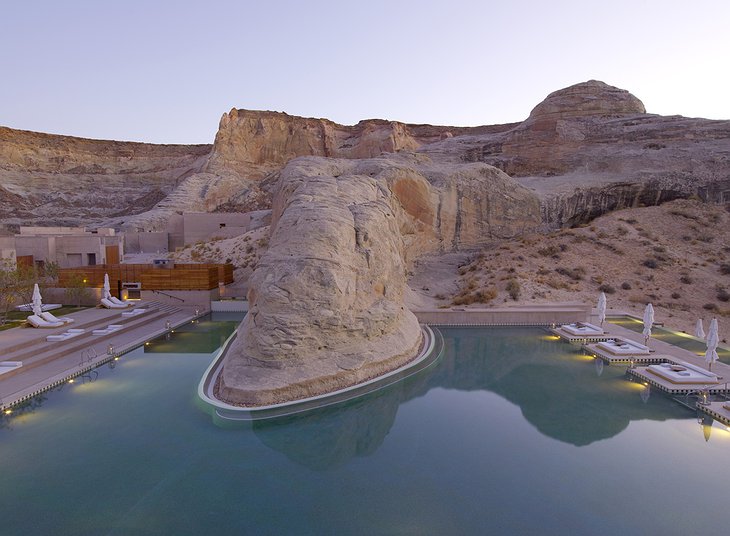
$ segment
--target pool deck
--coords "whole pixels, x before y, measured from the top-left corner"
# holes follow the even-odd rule
[[[144,308],[146,312],[132,316],[122,316],[123,310],[92,308],[68,316],[75,321],[62,327],[48,329],[27,327],[14,328],[0,332],[0,361],[21,362],[21,366],[0,374],[0,409],[4,409],[18,402],[29,398],[50,387],[60,384],[85,373],[156,336],[168,332],[167,321],[173,329],[195,318],[197,308],[200,315],[206,313],[200,306],[177,306],[155,302],[141,302],[134,309]],[[47,341],[46,336],[63,334],[68,329],[84,329],[83,333],[62,341]],[[107,333],[94,334],[93,330],[102,330],[111,324],[121,327]],[[109,352],[110,345],[114,348]]]
[[[611,364],[628,364],[632,360],[636,363],[685,362],[707,370],[704,356],[660,340],[650,339],[648,343],[650,354],[633,356],[629,358],[625,356],[614,356],[610,359],[595,352],[594,345],[584,345],[584,350],[587,355],[593,355]],[[669,394],[685,394],[689,392],[705,389],[712,394],[727,396],[729,391],[730,373],[730,365],[717,361],[712,366],[712,371],[721,379],[720,383],[710,384],[675,384],[647,371],[646,367],[637,367],[629,368],[628,372],[635,378]],[[627,339],[644,345],[643,335],[618,325],[605,322],[602,327],[611,338]],[[597,322],[597,317],[592,316],[590,321]]]
[[[720,401],[721,402],[712,402],[706,405],[698,405],[698,409],[702,412],[710,416],[716,420],[727,426],[730,426],[730,410],[724,406],[728,403]]]

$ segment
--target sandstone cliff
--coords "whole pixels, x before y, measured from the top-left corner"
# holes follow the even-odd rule
[[[358,159],[389,153],[418,151],[443,164],[483,161],[504,171],[540,196],[543,222],[547,228],[581,223],[616,208],[657,204],[672,199],[696,195],[707,201],[725,203],[730,197],[730,122],[647,114],[641,101],[626,91],[594,80],[553,92],[520,123],[469,128],[416,125],[380,120],[365,120],[353,126],[344,126],[325,119],[303,118],[276,112],[262,112],[234,109],[223,115],[213,146],[169,146],[88,140],[0,128],[0,224],[102,224],[141,230],[162,229],[171,213],[184,211],[249,210],[268,208],[277,174],[292,157],[307,156]]]
[[[552,93],[532,111],[527,120],[508,131],[449,139],[423,147],[423,151],[435,158],[450,161],[481,161],[501,169],[541,196],[544,222],[551,227],[582,223],[608,211],[623,208],[658,204],[673,199],[697,195],[710,202],[727,202],[730,198],[730,121],[717,121],[676,116],[666,117],[645,113],[644,104],[630,93],[597,81],[589,81]]]
[[[13,225],[25,224],[48,225],[58,224],[85,225],[116,215],[132,214],[148,210],[174,190],[177,184],[187,176],[202,169],[210,151],[210,146],[156,145],[140,143],[92,140],[23,131],[0,127],[0,224]]]

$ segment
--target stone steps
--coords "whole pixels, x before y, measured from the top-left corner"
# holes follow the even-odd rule
[[[96,335],[89,329],[84,333],[65,341],[53,342],[48,342],[43,339],[37,344],[23,352],[6,359],[23,362],[23,366],[13,371],[5,373],[2,377],[7,378],[57,359],[88,349],[95,343],[105,341],[105,337]],[[167,317],[171,314],[181,310],[174,306],[165,305],[154,302],[145,306],[153,310],[136,317],[125,318],[117,323],[125,326],[113,332],[114,335],[128,332],[144,324]],[[105,319],[100,322],[87,323],[92,327],[96,325],[107,325],[114,322]]]

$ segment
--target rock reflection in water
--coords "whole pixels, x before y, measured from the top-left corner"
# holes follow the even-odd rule
[[[380,447],[393,424],[400,404],[426,394],[434,387],[464,391],[483,391],[494,392],[520,407],[524,418],[544,435],[575,446],[582,446],[617,435],[635,419],[662,420],[687,417],[686,411],[664,397],[638,398],[635,385],[625,379],[624,366],[607,366],[598,377],[594,361],[582,359],[582,351],[565,343],[545,339],[542,332],[533,328],[493,328],[487,329],[442,329],[446,347],[443,355],[434,367],[387,388],[357,400],[285,418],[253,422],[253,430],[263,443],[302,465],[318,470],[340,465],[357,456],[369,456]]]

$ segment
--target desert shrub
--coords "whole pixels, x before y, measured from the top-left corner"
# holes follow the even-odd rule
[[[551,245],[541,249],[537,249],[537,253],[542,256],[549,257],[560,254],[559,253],[559,248],[554,245]]]
[[[730,294],[725,288],[721,288],[717,290],[716,297],[719,301],[726,302],[730,301]]]
[[[681,297],[680,293],[676,292],[675,292],[671,294],[671,296],[673,299],[677,299],[681,298]]]
[[[451,301],[453,305],[468,305],[474,303],[487,303],[494,299],[497,295],[496,289],[492,287],[485,290],[479,290],[475,292],[471,292],[467,290],[463,291]]]
[[[627,233],[628,235],[628,230],[625,226],[619,225],[616,230],[617,234],[620,236],[625,236]]]
[[[718,308],[716,304],[714,303],[707,303],[703,305],[703,309],[710,311],[717,311]]]
[[[683,211],[674,209],[669,211],[669,214],[672,215],[678,216],[696,221],[698,220],[698,217],[690,214]]]
[[[613,294],[616,292],[615,288],[610,285],[606,283],[599,285],[598,289],[603,292],[607,294]]]
[[[545,281],[547,285],[554,289],[566,289],[570,288],[568,283],[566,283],[556,278],[550,278]]]
[[[724,275],[730,275],[730,264],[724,263],[722,264],[721,264],[719,268],[719,272]]]
[[[693,281],[689,275],[685,274],[683,274],[680,278],[680,282],[684,284],[691,284],[694,282]]]
[[[507,283],[506,287],[506,291],[507,291],[511,299],[515,301],[519,299],[520,291],[520,283],[515,279],[510,279]]]
[[[621,284],[621,288],[624,290],[630,290],[632,287],[630,283],[626,281]]]
[[[654,259],[645,259],[642,264],[646,267],[652,269],[656,269],[658,266],[658,262]]]
[[[714,240],[714,236],[712,234],[706,233],[702,233],[697,236],[697,240],[698,240],[705,243],[710,243]]]
[[[550,270],[542,266],[540,267],[539,267],[537,271],[537,275],[546,275],[550,273]]]
[[[563,252],[567,251],[568,249],[568,245],[566,244],[560,244],[559,247],[560,251]]]
[[[653,247],[653,251],[659,253],[664,253],[667,251],[665,247],[660,245],[658,245]]]
[[[579,267],[571,269],[563,267],[559,267],[554,270],[560,274],[568,277],[576,281],[582,280],[585,274],[585,270],[583,267]]]

